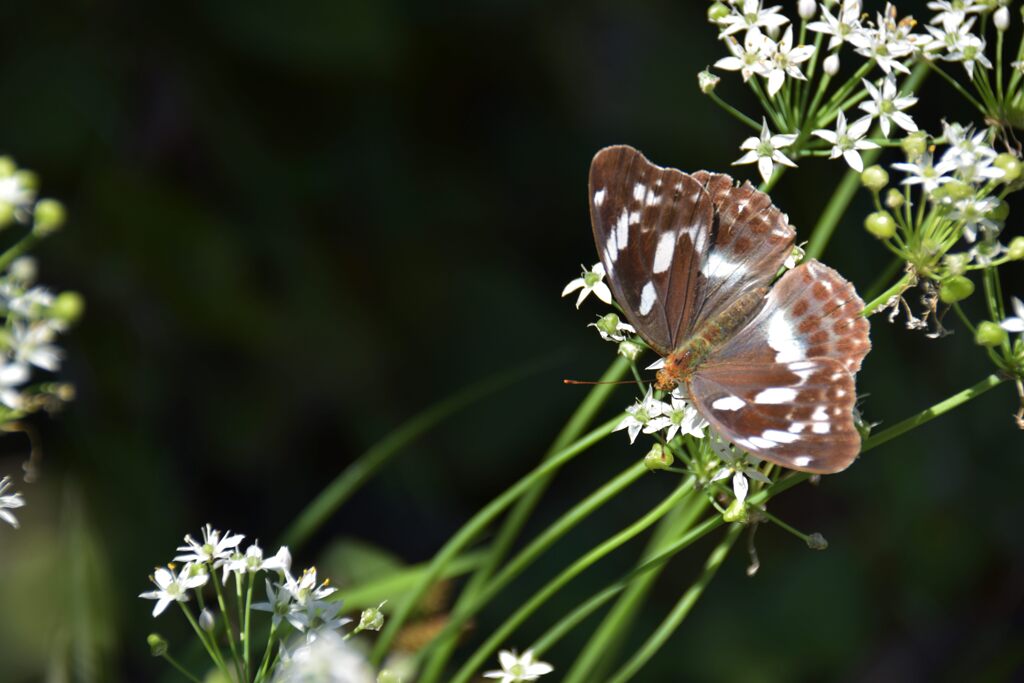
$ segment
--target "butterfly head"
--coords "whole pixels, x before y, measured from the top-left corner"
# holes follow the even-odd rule
[[[664,358],[664,365],[656,374],[655,389],[662,391],[671,391],[688,382],[697,364],[702,357],[694,347],[686,347],[683,349]]]

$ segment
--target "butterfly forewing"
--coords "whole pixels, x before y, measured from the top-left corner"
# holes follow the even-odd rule
[[[792,469],[825,474],[841,471],[851,464],[860,451],[860,437],[852,418],[855,394],[853,377],[840,361],[827,357],[781,363],[730,363],[707,366],[693,376],[689,389],[692,400],[699,411],[724,438],[750,453]]]
[[[712,319],[745,292],[770,284],[791,252],[795,234],[785,215],[773,205],[768,195],[757,190],[747,182],[738,187],[730,176],[700,171],[691,176],[707,189],[715,209],[715,222],[710,244],[703,257],[700,269],[702,280],[706,280],[699,311],[693,323],[697,328],[704,322]]]
[[[594,156],[590,172],[590,206],[595,241],[614,296],[639,334],[661,355],[667,355],[683,342],[690,329],[701,298],[700,268],[712,228],[713,210],[711,199],[697,180],[681,171],[655,166],[636,150],[626,145],[604,148]]]

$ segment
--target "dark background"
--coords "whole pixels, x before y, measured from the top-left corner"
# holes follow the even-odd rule
[[[586,389],[561,386],[561,377],[598,378],[614,351],[583,326],[603,310],[591,299],[578,312],[559,289],[595,259],[586,205],[586,172],[595,150],[626,141],[665,165],[726,170],[748,133],[697,91],[695,73],[725,53],[695,2],[306,2],[293,5],[230,0],[216,3],[43,2],[0,5],[0,147],[43,177],[43,193],[66,201],[70,223],[39,250],[42,282],[86,295],[88,315],[67,339],[66,377],[78,385],[78,400],[54,421],[37,420],[44,457],[42,482],[23,486],[22,530],[0,529],[0,658],[4,681],[40,680],[46,668],[85,680],[151,680],[168,669],[148,654],[144,635],[159,628],[182,651],[189,635],[173,609],[154,624],[139,594],[152,567],[170,559],[181,536],[208,522],[259,537],[269,548],[308,501],[361,452],[420,410],[475,380],[528,361],[547,360],[543,370],[449,420],[400,455],[295,555],[296,566],[312,564],[336,539],[357,538],[390,550],[405,562],[423,562],[468,517],[533,466]],[[785,494],[771,509],[800,529],[825,533],[832,546],[818,554],[775,527],[757,534],[762,571],[749,580],[741,546],[641,681],[1006,679],[1021,667],[1024,650],[1021,435],[1010,422],[1017,400],[1007,384],[945,418],[868,454],[848,472]],[[964,332],[935,342],[878,318],[873,320],[874,349],[859,380],[867,418],[889,425],[979,380],[991,369]],[[646,510],[674,486],[674,477],[652,474],[570,535],[478,622],[486,634],[545,578]],[[644,453],[617,434],[562,472],[527,532],[532,533]],[[844,167],[808,159],[772,193],[805,239]],[[824,258],[864,288],[888,262],[884,252],[859,226],[869,204],[859,196]],[[632,565],[636,543],[569,586],[507,645],[520,647],[582,599]],[[631,638],[639,644],[693,579],[712,540],[670,564]],[[946,86],[932,78],[914,116],[934,132],[941,116],[968,120]],[[16,434],[5,438],[4,471],[15,474],[29,442]],[[564,672],[586,635],[581,632],[544,656]],[[757,116],[737,77],[724,75],[719,92]],[[607,408],[608,415],[632,401],[625,386]],[[754,178],[749,166],[733,169],[738,178]]]

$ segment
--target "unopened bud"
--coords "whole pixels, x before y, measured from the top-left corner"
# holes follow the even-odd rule
[[[977,328],[975,338],[976,343],[983,346],[990,347],[999,346],[1007,340],[1008,336],[1006,331],[997,323],[990,321],[982,321]]]
[[[12,176],[17,169],[17,165],[12,157],[4,155],[0,157],[0,178],[6,178]]]
[[[828,543],[824,536],[820,533],[815,532],[808,536],[806,542],[808,547],[813,550],[826,550],[828,546]]]
[[[900,144],[902,149],[909,161],[915,161],[923,155],[927,150],[927,136],[923,131],[918,131],[909,134],[901,140]]]
[[[80,319],[85,309],[85,303],[84,299],[78,292],[72,291],[66,291],[57,295],[49,309],[49,312],[52,317],[62,322],[71,324]]]
[[[1006,201],[997,198],[995,206],[987,213],[987,217],[994,222],[1001,224],[1005,222],[1009,214],[1009,206]]]
[[[837,53],[833,53],[826,57],[823,63],[823,69],[826,74],[830,76],[834,76],[838,73],[840,66],[840,61]]]
[[[388,670],[381,670],[377,677],[377,683],[402,683],[402,679],[395,673]]]
[[[36,203],[34,213],[34,221],[33,232],[38,236],[42,237],[52,233],[59,229],[63,225],[66,216],[64,207],[59,201],[52,199],[41,199]]]
[[[709,94],[714,91],[720,81],[720,77],[706,69],[698,73],[698,85],[702,93]]]
[[[892,237],[896,234],[896,223],[892,216],[886,211],[870,213],[865,220],[865,227],[869,233],[881,239],[888,239]]]
[[[628,360],[633,361],[637,360],[643,352],[643,347],[636,343],[629,340],[620,342],[617,353]]]
[[[1017,236],[1010,241],[1007,250],[1007,254],[1010,260],[1024,260],[1024,236]]]
[[[965,253],[948,253],[943,258],[943,263],[949,274],[957,276],[962,275],[966,272],[967,267],[970,263],[971,258],[969,254]]]
[[[0,201],[0,229],[7,227],[14,220],[15,214],[15,206],[9,202],[4,201]]]
[[[1010,18],[1009,9],[1005,6],[1001,6],[993,13],[993,23],[998,31],[1003,32],[1008,29],[1010,22]]]
[[[384,616],[381,609],[385,603],[381,602],[377,607],[364,609],[361,613],[359,624],[355,630],[357,632],[366,630],[379,631],[382,627],[384,623]]]
[[[26,286],[30,285],[36,281],[38,268],[36,259],[30,256],[23,256],[16,259],[10,264],[9,271],[11,277],[19,283]]]
[[[709,22],[717,24],[731,13],[729,7],[725,4],[721,2],[715,2],[707,9],[707,17]]]
[[[735,499],[728,507],[722,515],[724,521],[728,523],[740,522],[742,523],[747,521],[748,517],[747,510],[745,502]]]
[[[801,19],[808,20],[814,17],[817,12],[817,4],[816,0],[799,0],[797,11]]]
[[[643,462],[645,467],[650,471],[666,470],[674,464],[674,457],[670,451],[661,444],[655,443],[645,456]]]
[[[867,189],[877,193],[887,185],[889,181],[889,174],[879,165],[872,165],[862,171],[861,176],[861,182]]]
[[[39,183],[39,177],[35,172],[25,169],[15,170],[13,175],[18,185],[25,190],[32,191],[38,189]]]
[[[1000,153],[994,161],[994,165],[1001,170],[1005,173],[1001,179],[1004,183],[1012,183],[1020,177],[1022,172],[1022,165],[1020,159],[1015,155],[1008,153]]]
[[[956,275],[945,280],[940,284],[939,295],[942,302],[949,304],[955,303],[964,300],[973,294],[975,287],[972,281],[968,278],[962,275]]]
[[[200,613],[198,621],[201,628],[208,633],[211,633],[214,629],[216,624],[215,621],[215,617],[212,611],[208,608],[204,608]]]
[[[154,657],[161,657],[165,655],[168,649],[168,643],[162,636],[156,633],[152,633],[147,636],[147,642]]]
[[[896,210],[903,206],[905,199],[905,194],[896,188],[891,188],[886,194],[885,201],[885,205],[892,210]]]

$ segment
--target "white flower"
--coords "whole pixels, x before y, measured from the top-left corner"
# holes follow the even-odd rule
[[[1024,303],[1018,297],[1011,297],[1011,304],[1015,315],[1008,317],[999,324],[1005,330],[1012,333],[1024,333]]]
[[[975,264],[987,267],[991,265],[993,261],[997,259],[1006,252],[1006,247],[996,240],[981,240],[974,245],[968,252],[971,259]]]
[[[223,576],[222,581],[226,582],[231,571],[238,574],[253,573],[266,570],[286,572],[290,567],[291,557],[287,547],[282,546],[274,557],[265,559],[261,547],[254,543],[248,547],[244,555],[236,550],[223,564]]]
[[[836,121],[836,127],[834,131],[825,129],[813,131],[813,135],[822,138],[833,145],[829,158],[834,159],[842,157],[850,167],[859,172],[863,171],[863,162],[859,152],[864,150],[878,148],[878,144],[862,139],[867,133],[871,123],[871,117],[864,117],[856,121],[848,127],[844,113],[839,111]]]
[[[564,297],[577,290],[581,290],[576,301],[576,307],[579,308],[584,299],[592,292],[602,301],[607,304],[611,304],[612,298],[609,288],[603,281],[605,270],[603,264],[598,261],[589,271],[584,268],[580,277],[569,282],[563,290],[561,296]]]
[[[173,569],[163,568],[157,568],[151,579],[158,589],[139,594],[140,598],[158,600],[151,615],[155,617],[162,613],[171,602],[184,602],[189,600],[188,590],[204,586],[208,579],[208,575],[190,562],[185,565],[180,574],[176,574]]]
[[[983,3],[975,3],[975,0],[935,0],[927,4],[928,8],[938,12],[929,22],[933,24],[939,24],[948,29],[957,27],[964,23],[968,13],[979,13],[987,9]]]
[[[973,79],[974,64],[981,64],[984,68],[991,69],[992,65],[984,53],[986,43],[982,37],[974,35],[971,31],[975,18],[973,17],[961,24],[940,29],[932,26],[925,27],[932,35],[932,40],[924,46],[925,53],[940,49],[945,48],[946,54],[942,56],[943,61],[962,62],[969,77]]]
[[[807,29],[830,36],[828,49],[832,50],[838,47],[846,40],[848,36],[860,30],[861,0],[844,0],[840,8],[834,17],[824,5],[820,8],[823,21],[812,22],[807,25]]]
[[[336,588],[328,586],[328,579],[317,585],[317,571],[314,566],[305,570],[298,580],[294,579],[290,574],[286,574],[284,588],[300,606],[306,607],[310,603],[318,603],[324,601],[327,597],[336,592]]]
[[[814,51],[814,46],[792,46],[793,37],[792,26],[788,26],[779,43],[766,42],[766,58],[765,67],[767,71],[766,75],[768,82],[767,89],[769,96],[773,96],[781,89],[787,76],[800,80],[806,80],[798,65],[810,59]]]
[[[768,39],[756,28],[751,28],[745,35],[742,47],[736,38],[731,36],[726,38],[726,45],[732,56],[722,58],[715,62],[714,66],[719,69],[730,71],[740,71],[744,82],[748,81],[753,74],[766,75],[768,72],[768,62],[770,58],[766,53],[766,46],[773,43]]]
[[[377,680],[369,664],[360,653],[337,633],[330,631],[311,641],[306,642],[283,653],[281,661],[274,673],[271,683],[373,683]]]
[[[320,601],[316,602],[310,601],[306,604],[305,609],[297,614],[303,624],[306,635],[308,641],[314,640],[325,633],[334,631],[351,622],[353,619],[338,616],[343,606],[343,602],[339,600],[332,602],[326,602]]]
[[[739,451],[715,434],[710,442],[711,447],[722,462],[722,467],[712,476],[711,481],[719,481],[731,477],[733,490],[735,497],[740,503],[744,503],[749,490],[748,478],[770,485],[771,481],[756,467],[760,460],[743,451]]]
[[[613,314],[609,314],[599,319],[597,323],[591,323],[587,327],[595,327],[598,331],[602,339],[606,341],[621,342],[636,334],[635,328],[631,325],[621,321],[617,315]]]
[[[743,0],[742,9],[733,8],[732,13],[720,20],[719,24],[724,27],[718,36],[721,38],[757,27],[763,27],[767,29],[779,28],[789,22],[788,18],[779,13],[780,5],[764,9],[760,0]]]
[[[55,298],[51,291],[41,286],[36,286],[24,291],[7,292],[8,298],[6,304],[9,312],[27,320],[44,319],[47,310],[53,305]]]
[[[653,389],[649,388],[643,399],[626,409],[627,415],[616,427],[613,431],[627,430],[631,443],[635,442],[636,436],[653,420],[663,415],[668,408],[667,404],[653,398]]]
[[[980,183],[1003,177],[1005,171],[993,165],[998,153],[986,143],[987,130],[984,129],[973,134],[971,126],[964,127],[957,123],[949,124],[944,123],[944,132],[949,146],[941,159],[956,165],[956,176],[965,182],[972,183]]]
[[[901,184],[908,185],[920,184],[926,193],[930,194],[941,185],[954,180],[950,174],[956,169],[956,164],[945,159],[934,165],[931,153],[925,153],[917,162],[902,162],[892,164],[892,168],[906,172],[909,176],[903,180]]]
[[[222,539],[221,532],[212,528],[209,523],[202,529],[203,539],[202,543],[195,540],[189,535],[184,536],[185,545],[177,547],[177,551],[182,554],[175,557],[175,561],[202,563],[211,563],[214,567],[218,567],[230,558],[232,552],[245,537],[241,534],[232,535],[229,530]]]
[[[11,329],[13,350],[16,361],[29,364],[51,372],[59,370],[61,358],[63,354],[60,348],[51,343],[55,338],[56,334],[53,328],[42,322],[37,322],[28,326],[15,322]]]
[[[272,625],[276,628],[282,620],[287,619],[299,630],[304,629],[304,622],[299,618],[293,615],[291,594],[278,583],[276,587],[266,578],[266,591],[268,600],[264,602],[253,603],[252,608],[261,611],[271,612],[272,616]]]
[[[690,435],[696,438],[703,438],[705,429],[708,425],[707,421],[703,418],[677,388],[671,394],[671,407],[663,403],[662,414],[650,421],[644,429],[644,433],[654,433],[665,429],[665,441],[671,441],[677,434]]]
[[[732,164],[734,165],[752,163],[756,162],[760,173],[765,182],[769,180],[774,169],[774,162],[791,167],[796,167],[795,163],[779,150],[791,145],[798,137],[794,134],[771,134],[767,126],[767,121],[763,119],[761,132],[759,137],[748,137],[740,146],[740,150],[749,150]]]
[[[847,41],[854,46],[856,53],[874,60],[883,71],[887,74],[894,70],[909,74],[909,70],[900,60],[912,54],[914,49],[904,24],[895,22],[895,11],[891,5],[887,5],[885,12],[877,14],[877,26],[864,27],[847,35]]]
[[[1005,6],[1000,6],[993,14],[993,23],[998,31],[1006,31],[1010,25],[1010,16],[1009,9]]]
[[[28,381],[31,373],[29,367],[23,363],[7,362],[0,360],[0,402],[14,410],[19,410],[23,407],[24,399],[18,388]]]
[[[501,650],[498,655],[501,670],[488,671],[483,674],[484,678],[500,679],[501,683],[519,683],[527,681],[534,681],[554,670],[550,664],[535,660],[533,652],[529,650],[518,656],[515,651]]]
[[[25,183],[26,176],[19,173],[0,177],[0,204],[7,205],[13,208],[17,215],[27,210],[35,200],[35,190]]]
[[[21,494],[17,492],[11,493],[5,493],[10,486],[10,478],[5,476],[0,481],[0,519],[9,524],[15,528],[19,528],[19,523],[15,516],[9,510],[21,508],[25,504]]]
[[[878,117],[883,135],[888,138],[890,133],[891,123],[895,124],[905,131],[910,132],[916,132],[918,127],[911,117],[903,111],[917,103],[918,98],[911,96],[897,96],[897,86],[895,76],[890,73],[882,82],[879,88],[865,79],[861,80],[871,99],[860,103],[859,108],[866,112],[872,117]]]
[[[804,259],[806,252],[800,245],[794,245],[790,253],[785,260],[783,264],[783,268],[790,270],[794,268]]]
[[[979,228],[985,234],[990,237],[996,236],[999,231],[999,226],[987,216],[998,206],[999,202],[995,197],[986,197],[979,199],[972,196],[957,201],[949,214],[950,218],[963,222],[964,237],[970,242],[975,242]]]

